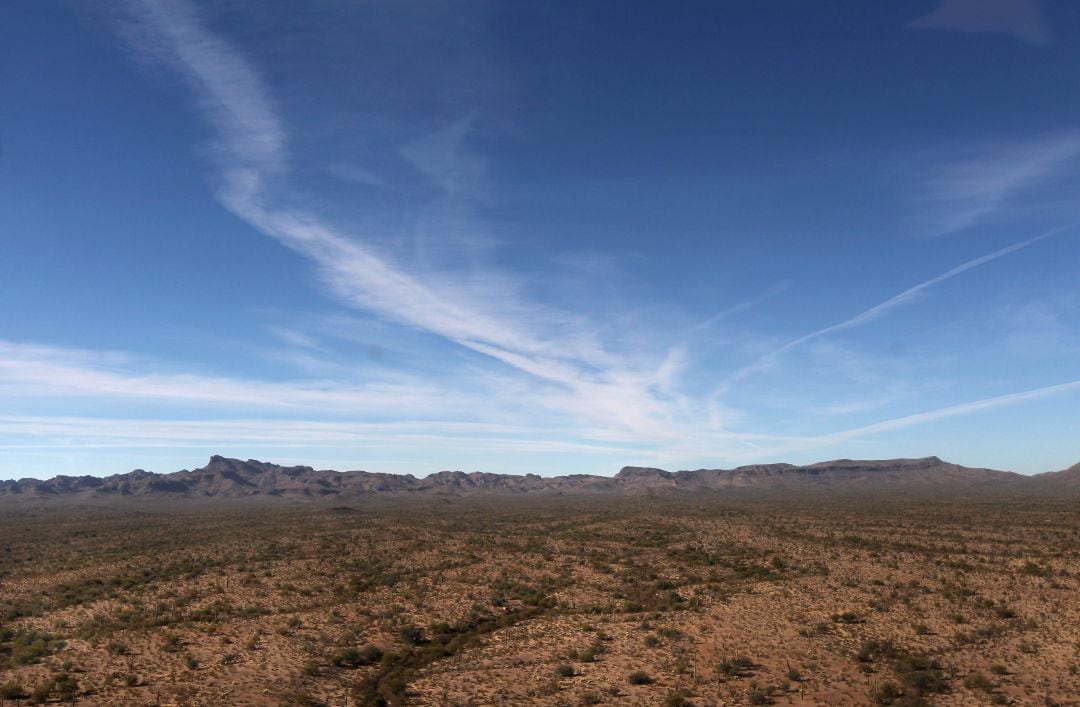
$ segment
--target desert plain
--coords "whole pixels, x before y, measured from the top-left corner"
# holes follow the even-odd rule
[[[1080,515],[1075,501],[1054,499],[910,500],[899,498],[733,498],[687,494],[678,496],[373,498],[340,503],[277,504],[144,501],[126,504],[8,504],[0,508],[0,696],[5,704],[64,703],[107,705],[741,705],[745,704],[1080,705]]]

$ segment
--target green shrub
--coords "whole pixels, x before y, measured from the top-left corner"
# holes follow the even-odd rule
[[[409,645],[418,645],[424,642],[422,629],[413,625],[407,625],[399,628],[399,636],[403,642]]]
[[[39,684],[30,694],[30,702],[36,705],[48,703],[54,692],[61,702],[74,702],[79,693],[79,683],[64,671],[54,677]]]
[[[39,662],[41,658],[56,652],[63,648],[65,643],[59,636],[42,631],[21,629],[16,631],[6,630],[0,638],[7,639],[3,643],[10,642],[10,645],[0,647],[10,653],[11,659],[15,664],[30,664]]]
[[[680,689],[667,694],[663,703],[663,707],[692,707],[685,694]]]
[[[902,697],[902,692],[896,685],[890,682],[886,682],[874,688],[871,692],[870,698],[873,704],[880,705],[891,705]]]
[[[737,678],[749,672],[754,665],[752,660],[744,656],[724,659],[717,665],[717,673],[724,677],[731,678]]]
[[[833,614],[831,618],[834,623],[854,624],[861,623],[861,620],[855,612],[850,611],[846,611],[842,613]]]
[[[629,675],[628,682],[633,685],[647,685],[653,683],[653,679],[646,673],[642,671],[635,671]]]
[[[925,655],[910,652],[886,640],[870,640],[865,643],[856,657],[862,667],[869,671],[871,662],[886,661],[899,678],[903,688],[902,690],[891,683],[881,684],[870,696],[878,704],[898,704],[919,705],[924,703],[924,696],[947,691],[948,685],[940,664]]]
[[[893,667],[908,690],[920,695],[945,692],[948,687],[940,665],[935,661],[921,654],[906,654],[895,661]]]
[[[331,659],[331,663],[339,667],[354,669],[362,666],[371,665],[380,662],[384,655],[383,651],[376,646],[369,644],[361,648],[348,648],[333,655]]]
[[[52,680],[48,680],[38,684],[33,690],[30,695],[30,700],[32,704],[43,704],[49,700],[55,687],[55,682]]]
[[[855,658],[860,662],[870,662],[876,659],[884,658],[888,659],[897,657],[901,652],[891,641],[885,640],[867,640],[862,646]]]
[[[10,680],[0,684],[0,700],[16,700],[23,699],[26,695],[22,685],[14,680]]]

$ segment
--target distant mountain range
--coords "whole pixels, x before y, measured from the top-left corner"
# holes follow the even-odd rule
[[[733,469],[703,469],[671,472],[656,468],[625,467],[612,477],[591,475],[541,476],[442,471],[425,477],[356,471],[341,472],[213,456],[204,468],[162,474],[141,470],[105,477],[83,476],[58,476],[48,480],[27,479],[0,481],[0,500],[100,500],[134,498],[187,499],[313,499],[360,498],[378,495],[395,496],[459,497],[485,495],[632,495],[636,496],[694,494],[751,495],[789,494],[838,496],[896,494],[915,497],[960,498],[1003,494],[1021,496],[1080,496],[1080,463],[1066,470],[1027,476],[1009,472],[959,466],[934,457],[869,461],[838,460],[802,466],[781,463],[744,466]]]

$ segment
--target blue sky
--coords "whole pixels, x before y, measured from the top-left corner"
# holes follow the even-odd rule
[[[1080,460],[1080,93],[1080,7],[1049,1],[619,3],[339,1],[207,2],[21,2],[0,26],[0,247],[0,478],[192,468],[214,453],[333,468],[425,474],[442,468],[523,473],[613,473],[625,463],[694,469],[761,462],[936,455],[959,463],[1032,472],[1063,468]]]

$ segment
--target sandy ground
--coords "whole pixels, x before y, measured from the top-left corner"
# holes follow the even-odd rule
[[[0,692],[57,703],[63,696],[87,705],[358,705],[378,702],[435,705],[1037,704],[1080,705],[1080,513],[1068,506],[1007,504],[832,506],[643,499],[586,503],[469,503],[326,508],[10,511],[4,508],[0,555]],[[368,658],[349,660],[349,649],[368,649]]]

